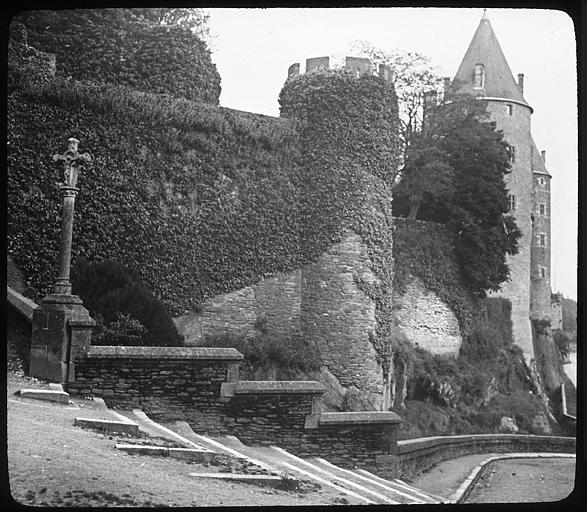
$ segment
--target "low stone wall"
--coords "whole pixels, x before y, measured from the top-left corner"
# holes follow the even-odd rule
[[[568,437],[542,436],[510,434],[486,434],[480,435],[445,436],[398,441],[397,446],[398,478],[410,479],[431,468],[441,461],[475,453],[539,452],[564,453],[576,453],[576,438]]]
[[[304,457],[319,456],[344,468],[362,468],[370,471],[384,478],[392,478],[397,476],[397,432],[401,418],[393,412],[373,411],[364,412],[324,412],[319,415],[315,426],[311,425],[312,418],[309,419],[305,435],[301,443],[290,448],[292,453]]]
[[[231,399],[225,406],[225,423],[228,431],[246,444],[254,446],[277,445],[298,456],[305,457],[322,456],[330,462],[347,468],[360,467],[374,471],[381,476],[396,476],[396,459],[390,456],[396,451],[397,428],[401,420],[395,413],[375,411],[363,412],[318,412],[315,406],[324,389],[320,383],[312,381],[241,381],[223,385],[222,395]]]
[[[222,432],[223,404],[219,399],[221,384],[238,379],[238,364],[244,356],[233,348],[176,347],[91,346],[86,358],[76,361],[76,381],[67,385],[67,391],[71,394],[91,395],[102,397],[108,406],[128,409],[140,408],[157,420],[185,419],[200,420],[199,428],[214,433]]]
[[[267,445],[276,444],[285,448],[298,445],[304,433],[306,419],[313,411],[313,401],[324,393],[324,388],[320,383],[313,381],[241,381],[223,386],[223,397],[230,397],[224,408],[225,422],[230,433],[240,438],[245,444],[256,445]]]

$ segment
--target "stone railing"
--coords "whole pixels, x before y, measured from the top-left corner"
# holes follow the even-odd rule
[[[14,311],[15,311],[25,319],[32,323],[33,312],[40,306],[33,301],[25,297],[21,294],[11,288],[12,287],[7,286],[7,301],[8,305],[12,307]]]
[[[429,469],[441,461],[475,453],[539,452],[564,453],[575,453],[576,449],[575,437],[567,437],[545,436],[512,434],[483,434],[477,435],[440,436],[397,441],[397,458],[398,474],[400,478],[411,478]]]

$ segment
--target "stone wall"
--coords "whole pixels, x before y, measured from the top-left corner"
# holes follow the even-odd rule
[[[406,286],[406,292],[402,295],[396,295],[400,299],[394,304],[396,323],[411,343],[436,354],[443,354],[458,355],[462,339],[458,321],[453,311],[434,292],[427,290],[419,278],[415,278]]]
[[[248,339],[263,332],[278,336],[292,336],[300,333],[301,275],[301,270],[296,270],[286,273],[279,273],[256,284],[230,293],[219,295],[203,303],[199,312],[193,311],[174,319],[178,331],[185,336],[186,344],[196,346],[202,344],[204,338],[214,338],[228,335]]]
[[[349,231],[341,243],[333,245],[314,263],[297,270],[273,276],[251,286],[229,293],[217,296],[202,304],[200,312],[192,312],[175,319],[176,325],[188,344],[201,344],[203,339],[229,335],[246,339],[261,333],[287,339],[300,335],[317,347],[327,369],[337,382],[350,392],[352,410],[368,410],[381,408],[383,393],[383,377],[370,336],[375,330],[375,303],[356,285],[355,276],[366,282],[374,282],[366,246],[357,234]]]
[[[430,469],[441,461],[476,453],[540,452],[561,453],[576,453],[576,440],[572,437],[563,437],[508,434],[485,434],[480,435],[443,436],[415,439],[397,442],[397,452],[399,473],[398,477],[404,479],[410,479]]]
[[[373,282],[375,278],[370,269],[370,262],[365,245],[357,234],[350,232],[341,243],[333,245],[315,264],[307,265],[302,272],[302,296],[301,307],[302,331],[306,339],[317,346],[325,365],[344,387],[356,389],[363,403],[357,403],[356,407],[366,410],[380,409],[383,398],[383,372],[376,360],[376,352],[370,340],[370,334],[374,333],[376,327],[375,304],[356,284],[355,275],[367,282]]]
[[[223,404],[219,397],[222,383],[238,379],[238,363],[243,357],[236,349],[204,348],[95,346],[90,348],[87,358],[75,362],[76,376],[75,383],[67,383],[67,390],[70,394],[91,395],[102,397],[108,406],[127,409],[140,408],[155,419],[185,419],[199,424],[199,429],[219,433],[223,432],[222,410]]]

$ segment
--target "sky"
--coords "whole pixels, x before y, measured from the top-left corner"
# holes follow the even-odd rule
[[[298,61],[303,72],[306,58],[330,55],[345,55],[352,40],[365,40],[384,50],[399,49],[418,52],[430,58],[430,63],[441,76],[454,76],[483,14],[483,9],[469,8],[342,8],[208,9],[212,37],[212,58],[221,76],[221,106],[274,116],[279,116],[278,95],[287,76],[287,68]],[[524,97],[534,110],[532,117],[532,133],[538,149],[546,151],[546,166],[552,176],[551,189],[552,268],[551,273],[551,286],[554,291],[576,299],[578,194],[577,105],[576,49],[573,21],[562,11],[539,9],[488,9],[487,14],[514,76],[524,72]]]

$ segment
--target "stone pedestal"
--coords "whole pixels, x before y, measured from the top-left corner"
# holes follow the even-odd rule
[[[38,308],[33,312],[30,369],[30,376],[58,382],[67,382],[74,379],[74,359],[83,358],[89,348],[91,336],[91,330],[95,324],[78,296],[65,294],[52,294],[45,297]]]

